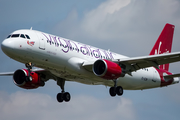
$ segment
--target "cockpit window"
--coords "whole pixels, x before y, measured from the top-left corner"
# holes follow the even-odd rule
[[[24,34],[21,34],[20,37],[22,38],[26,38]]]
[[[7,38],[10,38],[12,36],[10,35],[9,34]]]
[[[11,37],[13,38],[14,37],[19,37],[20,34],[13,34]]]
[[[29,35],[23,34],[14,34],[10,35],[6,38],[11,38],[9,37],[14,38],[20,37],[25,39],[27,39],[25,38],[30,39]]]
[[[29,39],[31,38],[27,35],[25,35],[27,39]]]

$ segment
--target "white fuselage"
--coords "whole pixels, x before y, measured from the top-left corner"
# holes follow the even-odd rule
[[[111,86],[114,84],[112,80],[107,80],[99,77],[93,74],[93,72],[87,70],[81,65],[85,62],[92,62],[98,59],[117,59],[128,58],[125,56],[121,55],[108,51],[87,45],[70,40],[52,35],[37,31],[31,30],[19,30],[12,33],[13,34],[20,34],[29,35],[30,39],[25,38],[21,37],[14,37],[8,38],[2,42],[2,47],[3,51],[10,57],[20,62],[25,63],[31,62],[35,64],[35,66],[42,68],[49,71],[54,75],[65,79],[69,81],[74,81],[86,84],[100,85]],[[132,73],[131,75],[127,74],[123,77],[118,78],[117,84],[122,86],[125,89],[134,90],[141,89],[145,89],[159,87],[161,86],[161,79],[159,74],[153,66],[149,68],[141,69],[137,71]],[[3,48],[4,45],[7,48]]]

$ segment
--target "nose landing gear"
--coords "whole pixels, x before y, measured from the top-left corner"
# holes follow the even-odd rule
[[[26,82],[32,81],[32,76],[30,74],[32,70],[32,68],[33,66],[31,62],[27,63],[25,65],[28,71],[28,74],[26,78]]]

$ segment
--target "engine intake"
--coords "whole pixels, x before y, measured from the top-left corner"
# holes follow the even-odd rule
[[[15,85],[16,85],[22,88],[27,89],[34,89],[39,87],[40,86],[44,86],[44,82],[42,81],[41,81],[40,77],[36,72],[32,72],[30,73],[31,79],[31,81],[28,81],[28,76],[29,78],[28,73],[29,73],[28,70],[24,69],[18,69],[20,70],[16,70],[14,73],[13,77]]]
[[[123,76],[121,67],[116,63],[112,62],[113,61],[98,59],[100,60],[95,61],[95,62],[93,66],[93,71],[95,75],[103,78],[106,79],[110,80],[119,78],[119,77]]]

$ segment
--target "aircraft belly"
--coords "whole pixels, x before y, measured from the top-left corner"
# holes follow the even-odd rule
[[[154,77],[150,77],[151,75],[151,73],[147,79],[141,78],[143,77],[142,74],[145,75],[146,75],[145,72],[146,71],[140,70],[136,72],[133,72],[132,75],[133,76],[131,76],[127,74],[126,73],[125,77],[120,77],[117,84],[118,86],[122,86],[124,90],[139,90],[151,88],[160,87],[160,81],[157,80],[155,81]],[[84,73],[82,74],[72,73],[72,71],[56,72],[58,71],[51,71],[53,74],[59,77],[66,79],[68,81],[73,81],[85,84],[94,85],[98,85],[113,86],[114,84],[115,83],[111,80],[101,79],[103,78],[98,77],[91,73],[86,73],[86,70],[81,70],[81,72],[84,71]]]
[[[96,76],[92,74],[81,74],[73,73],[70,71],[60,71],[50,70],[51,73],[58,77],[66,79],[66,81],[71,81],[78,82],[83,84],[94,85],[100,85],[111,86],[107,84],[109,83],[107,82],[109,82],[113,84],[113,82],[111,81],[105,80]]]

